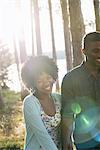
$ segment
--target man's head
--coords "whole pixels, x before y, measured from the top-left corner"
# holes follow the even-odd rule
[[[90,42],[93,42],[100,41],[100,32],[92,32],[87,34],[86,34],[83,39],[83,48],[85,49]]]
[[[100,32],[92,32],[90,33],[89,33],[86,35],[85,36],[83,39],[83,53],[86,55],[87,59],[87,60],[89,63],[90,64],[95,67],[99,67],[100,69]]]

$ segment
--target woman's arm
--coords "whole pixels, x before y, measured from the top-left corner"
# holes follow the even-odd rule
[[[41,117],[39,113],[39,109],[38,105],[34,99],[29,99],[28,97],[24,103],[24,114],[25,120],[29,125],[32,130],[33,134],[34,133],[37,140],[43,149],[48,150],[57,150],[57,148],[51,137],[48,133],[42,121]]]

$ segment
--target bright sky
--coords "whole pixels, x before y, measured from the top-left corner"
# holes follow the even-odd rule
[[[32,46],[31,39],[31,33],[30,14],[30,5],[29,0],[14,0],[2,0],[4,1],[0,1],[0,36],[2,36],[10,43],[13,36],[16,35],[20,40],[22,37],[22,30],[25,31],[25,36],[26,44],[28,51],[29,54],[31,50],[31,44]],[[51,38],[50,25],[49,14],[47,2],[49,2],[46,0],[39,0],[40,16],[41,30],[42,50],[45,51],[51,51],[52,47]],[[59,12],[60,4],[55,0],[52,1],[53,9],[54,21],[55,39],[56,50],[64,50],[64,42],[63,29],[61,17],[61,13]],[[85,23],[87,19],[89,23],[91,20],[94,21],[94,15],[93,10],[94,10],[92,2],[94,0],[81,0],[83,14],[85,21]],[[92,27],[88,28],[88,32],[90,30],[94,30],[90,28]],[[22,4],[20,5],[19,6],[19,1]],[[35,50],[36,48],[36,42],[35,44]],[[34,40],[35,38],[35,33],[34,35]],[[54,7],[55,5],[56,2],[56,7]],[[35,31],[35,26],[33,26],[34,28]]]
[[[90,24],[92,20],[92,24],[93,22],[95,23],[95,16],[94,11],[93,0],[81,0],[81,6],[83,13],[83,15],[86,27],[86,33],[90,32],[94,30],[95,30],[95,24],[93,26],[93,24],[90,26],[89,27],[89,22]]]
[[[0,38],[2,38],[7,41],[10,46],[10,48],[13,52],[12,39],[13,38],[11,37],[16,36],[17,41],[18,40],[22,38],[22,33],[24,32],[25,39],[26,43],[27,53],[30,54],[31,52],[31,48],[32,44],[31,37],[32,36],[31,31],[30,12],[30,1],[28,0],[4,0],[0,0]],[[49,14],[47,2],[49,1],[45,0],[39,0],[40,15],[41,31],[42,49],[44,52],[47,51],[51,51],[52,47],[51,37],[50,26]],[[64,44],[63,27],[61,18],[61,14],[59,11],[60,6],[59,1],[57,4],[57,0],[53,0],[52,2],[54,19],[54,28],[55,32],[54,34],[55,38],[55,42],[56,50],[63,50],[64,52]],[[94,22],[94,10],[92,2],[94,0],[81,0],[82,8],[84,19],[86,24],[92,20]],[[94,27],[86,26],[86,32],[88,32],[92,30],[95,30],[95,25]],[[34,42],[35,48],[36,50],[35,35],[35,25],[33,26],[34,32]],[[12,77],[14,81],[16,80],[17,82],[17,76],[16,78],[11,76],[11,79]],[[19,90],[19,86],[20,85],[16,86]],[[19,6],[19,1],[22,4],[20,5]],[[56,7],[54,7],[55,5],[56,2]],[[10,75],[12,74],[11,72]]]
[[[93,0],[81,0],[81,5],[83,13],[83,15],[85,19],[85,22],[87,20],[91,21],[89,20],[94,20],[95,18],[94,14],[94,10],[93,3],[92,4]]]

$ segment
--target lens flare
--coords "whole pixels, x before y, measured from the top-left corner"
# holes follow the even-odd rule
[[[87,116],[82,115],[81,118],[84,124],[88,127],[90,125],[89,118],[87,118]]]
[[[71,107],[71,111],[72,110],[74,114],[79,114],[81,112],[81,108],[79,104],[77,103],[72,103]]]
[[[96,141],[99,142],[100,142],[100,132],[95,138]]]
[[[98,119],[99,114],[98,113],[97,108],[92,108],[88,110],[89,111],[81,112],[76,118],[76,124],[77,132],[85,134],[83,133],[85,132],[89,133],[87,132],[92,132],[93,129],[94,131],[95,126],[100,123],[100,121]]]

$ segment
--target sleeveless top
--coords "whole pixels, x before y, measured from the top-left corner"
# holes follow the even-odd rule
[[[41,105],[41,117],[44,124],[46,128],[52,139],[58,148],[60,150],[61,146],[61,142],[60,135],[61,137],[60,133],[61,135],[60,130],[61,113],[60,115],[61,108],[61,104],[60,101],[57,101],[55,96],[54,98],[52,94],[52,98],[53,98],[56,110],[56,112],[54,116],[50,116],[45,113]]]

